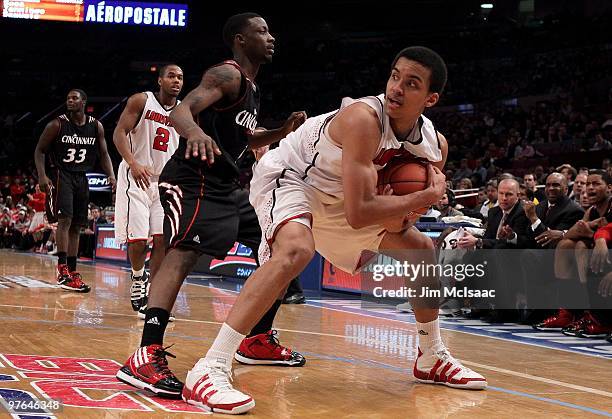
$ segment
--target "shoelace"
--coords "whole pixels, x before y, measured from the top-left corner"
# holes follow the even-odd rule
[[[444,362],[450,363],[451,364],[456,367],[460,367],[461,371],[468,374],[473,372],[472,370],[465,366],[451,355],[446,348],[444,349],[435,353],[438,358],[439,358]]]
[[[224,366],[218,365],[220,366],[210,366],[209,378],[213,385],[215,389],[218,389],[220,391],[234,391],[233,387],[231,383],[233,379],[232,373],[230,369]]]
[[[70,275],[71,279],[77,284],[80,285],[84,284],[82,280],[80,273],[76,272],[71,272]]]
[[[278,332],[275,330],[271,330],[271,331],[268,335],[268,342],[276,347],[278,347],[282,348],[278,339],[276,336]]]
[[[146,285],[145,281],[141,280],[134,280],[132,281],[131,290],[131,296],[133,299],[137,299],[142,298],[147,295],[146,294]]]
[[[164,348],[164,347],[156,349],[153,354],[153,364],[157,371],[161,373],[165,376],[173,376],[173,374],[168,367],[168,362],[165,356],[169,356],[176,359],[176,356],[165,350],[174,345],[169,346]]]

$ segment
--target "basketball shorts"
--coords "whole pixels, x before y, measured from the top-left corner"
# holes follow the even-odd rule
[[[47,219],[50,223],[57,222],[60,217],[64,217],[71,218],[73,223],[86,226],[88,219],[89,187],[87,178],[85,173],[79,172],[71,172],[58,169],[50,169],[49,176],[53,184],[50,191],[47,193],[46,206]]]
[[[159,180],[159,193],[164,212],[164,236],[167,248],[187,248],[217,258],[224,258],[236,241],[255,250],[260,246],[261,232],[255,211],[249,202],[247,191],[236,186],[224,193],[206,191],[216,189],[210,185],[210,180],[205,179],[201,166],[181,159],[172,158],[165,166]]]
[[[354,273],[359,269],[363,250],[377,251],[386,230],[381,226],[369,226],[359,229],[352,228],[346,219],[343,199],[322,192],[304,180],[300,174],[288,167],[272,152],[267,153],[255,166],[251,183],[250,200],[256,211],[262,231],[262,238],[259,250],[259,262],[263,265],[271,256],[271,246],[278,228],[289,222],[299,222],[311,228],[315,243],[316,250],[333,265],[349,273]]]
[[[138,187],[130,172],[129,166],[122,162],[119,168],[116,193],[115,212],[115,238],[121,243],[140,241],[145,241],[155,235],[162,235],[164,214],[159,195],[157,177],[153,177],[148,189],[144,190]]]

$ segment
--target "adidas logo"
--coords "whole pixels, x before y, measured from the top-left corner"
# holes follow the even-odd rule
[[[428,333],[423,330],[420,330],[418,331],[419,335],[428,335]]]
[[[157,317],[155,317],[151,318],[148,322],[147,320],[147,324],[160,325],[160,323]]]
[[[195,235],[197,236],[194,236],[192,240],[197,243],[198,243],[199,245],[200,241],[199,235]]]

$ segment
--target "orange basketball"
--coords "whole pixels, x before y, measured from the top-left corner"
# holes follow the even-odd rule
[[[378,185],[384,185],[389,184],[393,190],[394,195],[405,195],[426,189],[428,182],[428,169],[427,164],[417,161],[393,160],[388,164],[379,172]],[[424,215],[427,212],[428,208],[424,207],[414,211]]]

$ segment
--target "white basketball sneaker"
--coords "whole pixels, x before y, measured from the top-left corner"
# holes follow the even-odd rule
[[[428,355],[424,355],[420,348],[419,348],[413,371],[414,376],[419,383],[440,384],[455,388],[474,390],[481,390],[487,388],[487,381],[483,376],[462,365],[461,362],[452,357],[446,348]]]
[[[255,401],[249,396],[233,388],[231,383],[232,379],[232,374],[230,368],[220,363],[203,361],[201,359],[188,374],[182,394],[182,398],[186,403],[200,407],[215,413],[236,414],[242,414],[252,409],[255,405]]]

